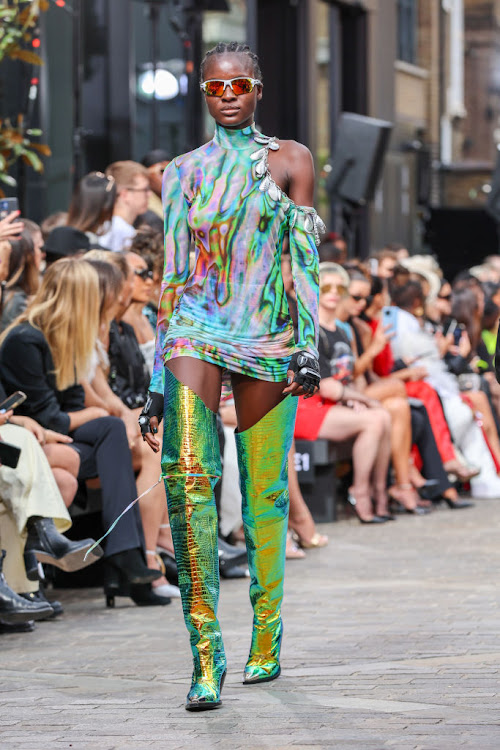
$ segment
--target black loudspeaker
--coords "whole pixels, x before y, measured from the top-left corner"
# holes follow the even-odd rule
[[[326,190],[334,196],[350,204],[361,206],[372,200],[381,171],[392,128],[392,123],[351,113],[342,113],[339,120],[334,152],[331,164],[332,168],[326,183]]]
[[[486,209],[491,216],[498,222],[500,222],[500,152],[497,157],[497,161],[494,173],[493,172],[491,183],[491,190],[487,198]]]
[[[475,265],[481,264],[485,256],[498,253],[499,246],[498,231],[498,224],[484,208],[467,208],[451,207],[449,208],[431,208],[426,223],[425,241],[430,245],[433,254],[437,256],[440,265],[443,270],[444,277],[451,281],[461,271]]]

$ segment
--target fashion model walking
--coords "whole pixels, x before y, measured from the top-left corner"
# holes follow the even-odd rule
[[[245,44],[219,44],[208,52],[201,66],[201,86],[210,113],[215,120],[215,135],[209,143],[172,161],[165,170],[162,195],[165,219],[165,264],[157,327],[156,354],[149,398],[140,419],[143,436],[154,450],[159,450],[158,423],[164,416],[162,465],[185,620],[189,632],[194,662],[193,678],[186,705],[187,710],[218,708],[227,665],[217,613],[219,589],[217,542],[217,516],[213,492],[221,471],[216,419],[223,379],[231,380],[238,422],[236,433],[245,532],[250,573],[250,594],[254,615],[250,652],[244,672],[245,685],[274,679],[280,674],[281,614],[288,508],[287,457],[293,436],[297,400],[290,397],[316,393],[319,382],[317,342],[318,275],[317,244],[322,223],[312,207],[314,174],[310,151],[298,143],[264,136],[255,129],[254,112],[264,90],[258,60]],[[296,344],[281,273],[281,254],[284,235],[288,235],[299,317]],[[190,246],[194,245],[194,265],[189,263]]]

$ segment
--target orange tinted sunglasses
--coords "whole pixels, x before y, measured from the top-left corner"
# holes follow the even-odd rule
[[[215,79],[206,81],[200,84],[200,88],[207,96],[214,97],[222,97],[228,85],[236,96],[251,93],[256,85],[263,86],[260,80],[248,77],[238,77],[228,80],[221,80]]]

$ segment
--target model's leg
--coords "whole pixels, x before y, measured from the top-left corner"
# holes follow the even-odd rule
[[[238,423],[236,438],[242,500],[242,513],[250,574],[250,597],[254,612],[253,629],[250,653],[244,672],[244,684],[275,679],[281,673],[279,660],[282,634],[281,611],[289,505],[287,459],[293,437],[297,400],[290,397],[283,398],[282,392],[287,383],[270,383],[239,375],[233,375],[232,380]]]
[[[189,633],[194,664],[191,688],[187,697],[186,710],[202,710],[219,707],[220,695],[226,670],[226,660],[217,613],[219,592],[218,535],[214,488],[221,474],[220,453],[215,414],[220,399],[221,371],[217,366],[191,358],[182,357],[170,361],[165,369],[165,393],[162,471],[165,476],[165,486],[185,622]]]

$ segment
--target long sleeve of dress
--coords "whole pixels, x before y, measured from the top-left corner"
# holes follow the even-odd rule
[[[163,381],[163,373],[164,365],[163,358],[164,344],[170,318],[177,302],[180,293],[189,275],[189,254],[191,238],[188,223],[188,206],[180,182],[176,165],[173,160],[165,170],[163,181],[162,196],[164,215],[165,241],[164,267],[157,321],[156,341],[154,365],[149,391],[163,394],[164,390]]]
[[[289,239],[292,273],[298,309],[298,335],[296,349],[318,357],[318,348],[319,326],[318,316],[319,294],[319,263],[317,247],[319,243],[319,232],[324,232],[324,225],[314,209],[295,206],[292,210],[289,225]]]

